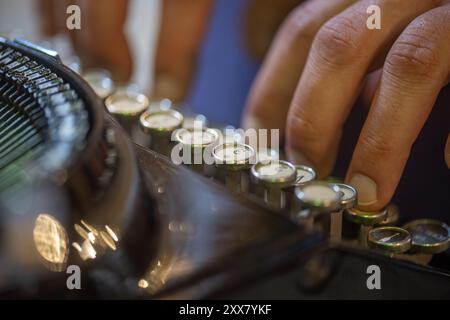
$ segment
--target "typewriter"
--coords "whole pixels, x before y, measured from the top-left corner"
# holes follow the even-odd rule
[[[364,212],[356,209],[356,190],[336,179],[317,181],[313,167],[286,162],[276,150],[255,148],[246,143],[241,131],[221,125],[208,124],[205,117],[189,113],[167,100],[151,101],[132,87],[116,88],[106,72],[94,71],[81,76],[62,63],[57,53],[25,41],[0,38],[0,297],[9,299],[46,298],[82,299],[122,298],[135,299],[194,299],[215,298],[250,299],[450,298],[450,261],[446,252],[450,244],[450,230],[446,223],[422,218],[397,227],[399,212],[393,203],[380,212]],[[210,155],[211,162],[185,165],[182,157],[195,158],[195,154]],[[79,270],[80,283],[71,288],[69,281],[73,270]],[[371,274],[380,271],[381,283],[371,282]],[[173,154],[180,154],[178,164]]]

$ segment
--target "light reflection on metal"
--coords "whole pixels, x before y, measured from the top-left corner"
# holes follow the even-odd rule
[[[83,251],[82,250],[81,246],[76,242],[72,243],[72,246],[79,252]]]
[[[100,234],[101,238],[105,243],[108,247],[115,251],[116,249],[116,247],[115,243],[111,237],[107,232],[101,231],[100,230]]]
[[[119,240],[117,235],[112,228],[105,224],[105,230],[107,231],[100,230],[82,220],[81,219],[80,224],[74,224],[74,228],[79,235],[80,235],[82,239],[81,246],[76,242],[71,243],[77,250],[80,256],[84,260],[91,259],[95,259],[99,254],[103,254],[105,251],[105,249],[117,250],[117,246],[116,244]]]
[[[115,242],[118,242],[119,241],[118,237],[114,231],[107,225],[105,225],[105,229],[106,229],[108,233]]]
[[[94,234],[92,233],[94,232],[89,232],[88,234],[88,238],[91,243],[93,244],[95,243],[95,239],[96,239]]]
[[[68,238],[66,231],[56,218],[48,214],[39,214],[36,219],[33,231],[33,237],[36,249],[46,266],[52,271],[61,271],[64,269],[67,259],[69,251]]]
[[[140,279],[138,283],[138,285],[139,287],[144,289],[148,288],[149,284],[148,283],[145,279]]]
[[[95,259],[97,254],[96,250],[95,249],[89,240],[84,240],[82,244],[82,249],[80,253],[80,257],[84,260],[91,259]]]

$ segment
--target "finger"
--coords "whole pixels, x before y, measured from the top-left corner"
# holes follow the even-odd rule
[[[71,30],[70,34],[74,43],[74,47],[77,53],[81,57],[84,67],[89,68],[97,67],[108,69],[112,74],[114,79],[118,82],[127,82],[131,74],[132,68],[132,63],[131,56],[124,30],[124,26],[126,21],[128,8],[128,0],[100,0],[92,1],[78,0],[74,2],[80,6],[82,14],[81,23],[81,30]]]
[[[340,12],[356,0],[315,0],[308,1],[294,9],[278,31],[273,44],[255,81],[250,92],[244,113],[242,124],[243,128],[252,128],[279,129],[284,132],[287,113],[294,92],[307,58],[310,47],[315,35],[322,25],[333,16]]]
[[[64,13],[65,9],[59,6],[60,1],[52,0],[37,0],[37,8],[40,15],[40,25],[42,34],[46,37],[52,37],[56,35],[63,30],[63,25],[58,17],[62,17],[64,15],[57,13]]]
[[[379,84],[379,82],[381,78],[382,72],[382,68],[379,69],[367,75],[361,94],[363,105],[368,107],[369,108],[372,102]]]
[[[245,19],[245,43],[249,53],[251,55],[255,58],[262,60],[267,52],[278,28],[283,21],[294,8],[300,4],[304,0],[279,0],[275,2],[272,0],[250,0],[245,12],[244,21]]]
[[[436,0],[415,0],[405,1],[366,0],[358,2],[326,23],[318,33],[312,46],[308,61],[294,96],[288,116],[287,129],[287,141],[291,156],[295,156],[292,151],[299,152],[315,166],[320,176],[328,175],[333,166],[334,155],[330,156],[330,152],[334,147],[335,137],[339,135],[343,124],[359,92],[364,79],[380,52],[384,52],[386,47],[390,45],[403,30],[411,20],[435,6]],[[378,5],[382,13],[382,28],[373,30],[366,27],[368,17],[367,10],[370,5]]]
[[[422,15],[412,22],[397,40],[390,51],[386,60],[380,85],[359,139],[352,159],[347,178],[350,183],[357,188],[359,194],[358,204],[362,209],[373,210],[379,209],[388,204],[399,181],[412,146],[424,124],[433,106],[442,87],[448,82],[450,71],[450,5],[434,9]]]
[[[188,91],[195,68],[195,62],[199,48],[202,39],[207,25],[208,17],[212,7],[212,0],[206,0],[187,1],[183,0],[166,0],[162,2],[162,18],[155,62],[155,78],[153,92],[154,96],[161,98],[169,98],[175,101],[179,101],[184,99]]]

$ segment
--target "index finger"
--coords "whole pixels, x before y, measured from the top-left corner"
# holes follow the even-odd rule
[[[188,91],[193,74],[195,70],[195,62],[201,42],[203,38],[212,6],[213,2],[210,0],[198,0],[194,1],[176,0],[166,0],[162,2],[162,12],[159,38],[158,41],[155,62],[155,77],[153,89],[153,96],[160,98],[168,98],[175,101],[179,101],[185,98]]]

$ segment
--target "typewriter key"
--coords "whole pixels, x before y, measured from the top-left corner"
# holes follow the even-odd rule
[[[201,129],[193,128],[188,129],[184,128],[180,128],[175,133],[175,140],[182,145],[184,163],[189,165],[195,170],[203,173],[205,167],[204,164],[204,152],[208,152],[207,148],[213,146],[218,140],[220,134],[218,130],[209,128],[199,128]],[[186,158],[185,152],[187,152],[188,157]]]
[[[300,185],[316,179],[316,172],[310,167],[303,165],[298,165],[294,166],[296,167],[297,176],[295,182],[295,186]]]
[[[251,168],[251,173],[252,181],[258,186],[260,186],[262,191],[259,195],[263,197],[266,204],[275,209],[278,210],[285,208],[286,204],[286,193],[283,189],[293,184],[296,178],[296,168],[289,162],[280,160],[277,160],[264,163],[260,161]]]
[[[356,189],[349,185],[341,183],[334,183],[335,186],[338,187],[339,191],[342,195],[341,200],[341,206],[340,210],[336,212],[331,215],[331,222],[330,239],[336,242],[341,241],[342,237],[342,218],[344,209],[352,208],[355,206],[357,199],[357,193]]]
[[[320,220],[322,226],[325,223],[324,229],[332,230],[331,219],[323,218],[328,214],[332,214],[341,208],[340,206],[342,194],[339,192],[339,188],[332,184],[321,181],[311,181],[297,186],[296,186],[294,190],[299,209],[294,214],[296,219],[307,226],[307,228],[313,228],[315,223]]]
[[[107,98],[105,101],[105,105],[107,109],[119,122],[126,130],[130,134],[132,134],[133,129],[137,123],[139,115],[146,110],[149,104],[149,100],[144,94],[128,90],[118,90]]]
[[[110,74],[107,70],[98,69],[94,69],[87,72],[82,75],[84,79],[92,88],[98,96],[102,99],[104,99],[111,94],[114,90],[114,84]]]
[[[362,211],[355,208],[349,208],[344,211],[345,218],[349,221],[360,225],[359,234],[359,242],[363,247],[367,247],[367,239],[369,231],[376,225],[386,219],[387,215],[387,209],[382,209],[384,210],[370,212],[366,211]]]
[[[378,250],[384,253],[390,254],[397,253],[403,253],[409,250],[411,246],[411,237],[410,233],[406,230],[398,227],[386,226],[388,227],[378,227],[373,229],[369,231],[368,236],[368,243],[370,248]]]
[[[356,204],[357,197],[357,193],[356,189],[349,185],[341,183],[334,183],[334,185],[338,187],[340,192],[342,193],[341,204],[341,208],[344,209],[353,208]]]
[[[181,128],[183,121],[183,115],[179,112],[169,108],[168,110],[164,110],[152,112],[148,111],[143,112],[140,117],[140,125],[142,130],[151,137],[151,141],[150,148],[164,155],[169,156],[171,151],[171,136],[174,130]]]
[[[216,166],[218,170],[217,174],[217,178],[225,183],[228,188],[237,192],[244,192],[248,191],[249,182],[248,179],[248,170],[256,161],[256,155],[254,149],[248,145],[237,143],[223,143],[214,147],[212,153]]]
[[[435,254],[440,253],[448,249],[450,245],[450,227],[446,224],[437,220],[427,219],[422,219],[418,220],[413,220],[402,227],[410,232],[412,239],[412,251],[418,253]]]

